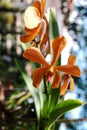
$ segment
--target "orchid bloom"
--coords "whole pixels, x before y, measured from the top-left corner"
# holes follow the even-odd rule
[[[47,43],[46,42],[48,39],[48,31],[49,33],[48,29],[49,31],[48,26],[48,22],[44,14],[45,6],[46,1],[45,0],[41,0],[41,3],[40,0],[36,0],[32,5],[33,6],[29,6],[26,10],[24,16],[25,30],[26,34],[21,36],[20,39],[22,42],[26,43],[32,41],[37,35],[38,33],[41,37],[41,41],[42,43],[40,48],[43,49],[43,43]],[[45,22],[45,26],[44,24],[45,27],[41,26],[43,25],[43,18]]]
[[[74,89],[74,81],[72,77],[70,76],[72,75],[78,77],[79,77],[81,73],[78,67],[74,65],[76,61],[76,56],[74,55],[70,55],[68,59],[68,63],[67,66],[69,67],[70,65],[70,69],[68,68],[68,73],[67,70],[66,71],[67,67],[65,66],[61,66],[57,67],[58,70],[65,72],[62,77],[62,82],[63,82],[61,86],[61,90],[60,94],[63,95],[64,95],[68,87],[68,86],[70,82],[70,90],[73,91]],[[71,67],[72,65],[72,69]],[[63,71],[63,70],[64,70],[65,71]],[[70,71],[70,74],[69,72]]]
[[[78,67],[73,65],[57,66],[56,67],[56,63],[61,53],[61,52],[65,46],[66,45],[66,41],[64,37],[63,36],[61,37],[56,37],[56,38],[52,40],[52,43],[53,57],[52,61],[49,65],[47,62],[40,51],[36,48],[35,47],[31,47],[26,50],[25,51],[23,54],[23,56],[27,59],[32,61],[43,65],[43,66],[40,67],[35,69],[33,72],[33,83],[34,87],[36,87],[37,88],[42,80],[44,76],[45,74],[46,76],[47,82],[49,79],[50,81],[50,79],[53,75],[54,77],[53,76],[52,88],[57,88],[59,86],[60,82],[60,76],[58,72],[58,70],[69,73],[69,74],[76,75],[76,74],[79,75],[80,73],[80,71]],[[72,71],[72,67],[73,69],[75,71]]]

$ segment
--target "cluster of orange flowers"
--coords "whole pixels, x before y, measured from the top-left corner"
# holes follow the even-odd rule
[[[76,61],[76,57],[73,55],[69,56],[67,65],[56,65],[57,62],[62,50],[63,50],[66,45],[66,41],[64,36],[59,37],[59,36],[52,40],[52,60],[50,64],[49,65],[45,58],[45,56],[49,53],[50,53],[49,35],[49,25],[47,20],[44,14],[45,5],[46,1],[44,0],[36,0],[33,4],[33,5],[27,8],[25,12],[24,19],[25,25],[25,29],[26,35],[21,36],[20,39],[23,43],[29,42],[33,40],[38,36],[40,37],[38,46],[36,41],[29,48],[25,50],[23,54],[24,58],[28,59],[29,60],[40,64],[42,66],[37,68],[33,71],[32,77],[33,79],[33,86],[37,88],[40,84],[44,76],[46,76],[46,78],[47,82],[51,82],[53,90],[54,88],[58,88],[60,85],[61,90],[59,94],[64,95],[67,90],[69,84],[70,82],[70,90],[74,90],[74,81],[72,77],[70,76],[75,76],[79,77],[81,73],[79,67],[75,65],[74,65]],[[44,51],[46,54],[43,53],[43,49]],[[43,31],[44,30],[46,31]]]

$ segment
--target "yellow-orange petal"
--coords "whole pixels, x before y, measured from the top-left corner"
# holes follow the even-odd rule
[[[53,59],[51,64],[54,65],[56,64],[57,60],[59,57],[61,52],[65,46],[66,45],[66,41],[64,37],[63,36],[61,37],[57,37],[54,39],[53,39],[52,43],[53,55]]]
[[[41,21],[40,13],[38,9],[36,7],[30,6],[26,9],[24,16],[24,19],[25,25],[27,28],[32,29],[38,26]]]
[[[75,64],[76,60],[76,56],[74,55],[70,55],[68,59],[68,64],[73,65]]]
[[[24,29],[27,34],[32,34],[30,33],[34,30],[31,29],[28,29],[26,26],[25,29]]]
[[[40,10],[41,6],[41,2],[40,1],[37,1],[33,2],[32,6],[36,7],[39,11],[41,15],[41,8]]]
[[[58,88],[60,83],[60,76],[56,70],[54,73],[54,77],[52,85],[52,89]]]
[[[41,17],[45,16],[44,15],[44,12],[45,8],[46,0],[42,0],[41,3]]]
[[[70,75],[70,90],[73,91],[74,91],[74,81],[72,77]]]
[[[44,16],[42,21],[42,25],[40,30],[38,34],[41,36],[41,40],[42,40],[44,35],[47,34],[48,36],[49,30],[49,25],[46,17]]]
[[[81,72],[78,66],[74,65],[63,65],[59,66],[56,66],[55,69],[59,70],[68,74],[72,74],[71,75],[79,77],[81,73]]]
[[[40,84],[42,79],[43,79],[43,77],[46,72],[48,68],[47,66],[43,66],[43,67],[38,68],[33,71],[33,86],[37,88],[37,86],[38,88]]]
[[[20,36],[20,41],[25,43],[30,42],[33,38],[33,36],[29,35],[24,35]]]
[[[30,42],[33,38],[34,40],[34,38],[38,33],[41,27],[41,22],[38,26],[38,27],[35,28],[31,30],[32,29],[27,29],[26,27],[27,34],[25,35],[20,36],[20,41],[25,43]]]
[[[38,49],[34,47],[29,47],[29,48],[25,50],[23,54],[24,58],[25,58],[34,62],[45,65],[46,66],[48,66],[48,64],[43,56],[39,50],[40,49]]]
[[[60,95],[64,95],[67,90],[69,81],[68,82],[69,78],[66,78],[64,81],[64,82],[60,89]]]
[[[42,51],[44,47],[45,44],[46,46],[46,42],[48,42],[46,50],[46,54],[48,54],[50,52],[50,48],[49,37],[49,27],[48,22],[45,16],[44,19],[46,23],[46,29],[43,37],[41,36],[40,49]],[[39,35],[43,34],[42,33],[42,31],[40,29]],[[43,29],[43,28],[42,27],[42,29]]]

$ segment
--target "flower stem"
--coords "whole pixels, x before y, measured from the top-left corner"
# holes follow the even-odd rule
[[[44,87],[45,93],[47,97],[48,100],[49,95],[47,89],[46,81],[46,77],[45,75],[43,79],[44,85]]]

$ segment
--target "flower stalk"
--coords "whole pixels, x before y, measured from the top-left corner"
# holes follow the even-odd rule
[[[46,95],[47,99],[49,99],[49,94],[47,89],[46,80],[46,76],[43,77],[44,87],[44,92]]]

